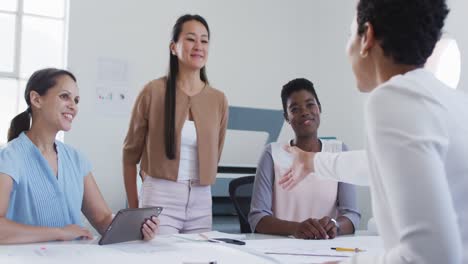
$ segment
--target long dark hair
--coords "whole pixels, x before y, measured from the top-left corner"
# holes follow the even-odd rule
[[[165,144],[166,157],[171,160],[175,159],[175,116],[176,94],[176,80],[179,70],[178,57],[169,50],[169,69],[167,75],[165,101],[165,122],[164,126]],[[204,26],[208,32],[208,39],[210,36],[210,32],[209,27],[205,19],[199,15],[193,15],[187,14],[178,18],[174,26],[173,26],[171,43],[176,43],[179,39],[184,23],[194,20],[199,22],[204,25]],[[208,79],[206,73],[206,68],[205,66],[200,69],[200,78],[203,82],[208,83]]]
[[[46,94],[49,89],[55,86],[57,82],[57,78],[64,75],[68,75],[70,77],[76,82],[75,76],[70,72],[62,69],[50,68],[46,68],[37,71],[32,74],[28,81],[26,86],[25,91],[24,97],[28,107],[25,111],[19,114],[12,119],[8,133],[8,142],[16,138],[24,131],[28,131],[30,128],[32,113],[31,105],[30,96],[31,91],[35,91],[41,96]]]

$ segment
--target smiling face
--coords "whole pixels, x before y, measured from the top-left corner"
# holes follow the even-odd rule
[[[318,104],[313,94],[306,90],[300,90],[292,93],[289,97],[287,101],[287,113],[285,114],[285,118],[291,126],[295,133],[297,137],[307,137],[316,134],[320,123],[320,109]]]
[[[56,78],[56,84],[43,95],[41,97],[37,92],[33,91],[30,94],[31,102],[33,110],[33,119],[41,120],[47,126],[58,132],[59,130],[70,131],[72,123],[78,112],[79,94],[78,88],[76,83],[73,79],[66,75],[63,75]]]
[[[184,23],[182,27],[182,30],[177,41],[172,43],[171,44],[171,53],[176,56],[177,56],[179,64],[184,67],[196,70],[199,70],[204,67],[207,61],[208,56],[209,44],[209,35],[207,30],[203,24],[195,20],[191,20]]]

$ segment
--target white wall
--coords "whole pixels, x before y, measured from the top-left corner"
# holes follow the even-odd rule
[[[208,76],[212,85],[225,92],[231,105],[281,109],[280,90],[282,85],[295,77],[306,77],[315,83],[323,108],[320,134],[324,136],[336,136],[347,143],[352,149],[362,148],[364,144],[363,123],[363,104],[365,96],[358,93],[344,50],[349,32],[349,24],[354,14],[354,1],[344,0],[302,0],[292,1],[270,0],[246,0],[226,1],[206,0],[188,1],[72,0],[70,8],[69,68],[77,75],[82,99],[80,113],[71,132],[66,135],[66,142],[82,149],[94,165],[94,174],[105,198],[114,211],[124,207],[125,199],[121,168],[121,148],[129,120],[129,114],[112,117],[96,112],[95,91],[97,80],[97,60],[102,57],[121,59],[128,61],[129,69],[129,87],[132,101],[144,83],[165,73],[167,67],[170,30],[177,17],[185,13],[199,13],[207,19],[212,31]],[[462,49],[468,46],[468,40],[460,22],[454,18],[450,22],[450,28],[460,34],[453,34],[459,39],[464,62],[468,62],[467,54]],[[365,223],[370,212],[368,191],[362,188],[359,193],[359,200]],[[462,10],[468,10],[466,1],[459,0],[457,4],[457,16],[461,17]],[[292,132],[285,128],[280,137],[289,138]],[[462,81],[467,92],[468,82],[465,75]]]

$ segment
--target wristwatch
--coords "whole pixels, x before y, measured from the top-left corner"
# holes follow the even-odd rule
[[[341,233],[340,232],[340,226],[338,222],[338,221],[333,218],[331,218],[331,220],[334,224],[337,229],[337,234]]]

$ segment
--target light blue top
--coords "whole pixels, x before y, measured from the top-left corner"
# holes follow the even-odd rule
[[[71,224],[81,225],[81,211],[84,188],[84,177],[90,173],[91,165],[82,154],[73,148],[59,141],[55,141],[58,159],[58,176],[55,175],[49,164],[40,151],[25,134],[21,133],[17,138],[8,143],[6,147],[0,150],[0,172],[10,176],[14,182],[6,218],[13,221],[27,225],[51,227],[62,227]]]

